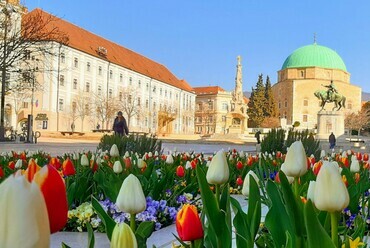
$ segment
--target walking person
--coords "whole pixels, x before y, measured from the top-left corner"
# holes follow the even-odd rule
[[[126,120],[123,116],[121,111],[120,110],[117,114],[117,116],[114,121],[113,128],[113,130],[117,136],[118,135],[122,136],[124,135],[128,135],[129,131],[126,121]]]
[[[336,138],[334,134],[333,133],[332,131],[330,135],[329,134],[329,139],[330,149],[334,149],[334,148],[336,144]]]
[[[258,144],[262,143],[260,142],[260,138],[261,132],[259,130],[255,133],[255,137],[257,140],[257,144]]]

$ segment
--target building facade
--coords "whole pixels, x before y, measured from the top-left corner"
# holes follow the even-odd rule
[[[302,47],[294,51],[285,61],[280,71],[278,71],[278,82],[272,86],[274,97],[278,108],[279,118],[286,118],[287,125],[291,125],[296,121],[300,122],[300,127],[311,129],[316,128],[317,122],[317,114],[321,109],[320,103],[319,99],[314,96],[315,91],[321,90],[326,91],[328,86],[332,80],[338,92],[346,97],[346,108],[342,112],[356,112],[360,110],[361,106],[361,88],[350,83],[350,74],[347,70],[343,61],[337,53],[331,49],[314,43],[314,44]],[[332,110],[334,103],[328,103],[324,106],[326,110]]]
[[[193,87],[196,94],[195,127],[195,132],[202,135],[225,134],[247,134],[247,123],[248,117],[246,113],[247,109],[247,99],[243,96],[242,81],[242,72],[241,57],[238,55],[237,69],[235,81],[235,88],[233,92],[228,92],[218,86],[200,87]]]
[[[121,110],[129,124],[130,131],[145,132],[161,134],[182,133],[194,133],[194,117],[195,95],[191,86],[184,80],[180,80],[164,66],[150,59],[61,19],[58,19],[51,24],[67,35],[69,42],[65,45],[55,45],[52,53],[37,57],[36,62],[42,65],[43,69],[36,72],[35,78],[42,89],[36,90],[33,94],[33,102],[29,96],[21,101],[18,105],[22,106],[17,113],[12,111],[15,107],[14,100],[21,100],[14,95],[7,96],[7,104],[10,114],[6,115],[6,120],[9,125],[19,128],[22,123],[26,121],[27,116],[33,112],[34,120],[34,130],[45,131],[72,131],[88,132],[97,129],[111,129],[116,112]],[[46,18],[51,15],[40,9],[35,9],[24,16],[39,14]],[[35,59],[30,50],[30,55],[27,59]]]

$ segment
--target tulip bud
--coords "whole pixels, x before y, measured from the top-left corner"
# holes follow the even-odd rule
[[[218,185],[226,183],[229,179],[229,169],[225,154],[223,150],[220,150],[213,158],[208,169],[206,176],[206,178],[209,184],[218,184]]]
[[[321,159],[325,157],[326,155],[326,151],[325,150],[321,150],[320,157]]]
[[[153,156],[152,152],[149,152],[148,155],[149,158],[153,157]]]
[[[113,230],[110,247],[113,248],[122,248],[124,247],[137,248],[137,241],[135,236],[133,232],[130,227],[125,222],[118,224],[117,223]]]
[[[96,163],[99,165],[101,165],[101,158],[99,155],[96,160]]]
[[[358,172],[360,171],[360,167],[359,162],[354,155],[353,157],[352,155],[352,159],[350,167],[350,171],[353,172]]]
[[[157,156],[159,155],[158,151],[155,151],[154,156],[158,157]]]
[[[176,228],[180,238],[183,241],[191,241],[196,240],[202,238],[204,234],[202,226],[196,207],[192,205],[186,204],[182,207],[182,209],[177,213],[176,222]]]
[[[185,166],[185,170],[186,169],[192,168],[190,161],[187,161]]]
[[[147,166],[146,162],[142,159],[138,159],[137,163],[137,167],[140,169],[145,168]]]
[[[43,194],[47,208],[49,219],[50,228],[50,232],[53,233],[58,231],[62,229],[65,225],[67,221],[68,213],[68,206],[67,201],[66,190],[64,182],[57,170],[51,165],[45,165],[39,172],[35,174],[34,182],[39,185],[40,189]]]
[[[18,159],[15,165],[16,170],[17,169],[21,169],[23,165],[23,161],[20,159]]]
[[[288,150],[284,164],[285,166],[280,169],[288,176],[293,177],[299,177],[303,175],[307,172],[307,160],[305,151],[303,145],[301,141],[297,141],[292,144]]]
[[[323,165],[317,177],[315,189],[314,194],[314,201],[315,205],[319,210],[331,212],[340,211],[347,207],[349,203],[349,195],[348,191],[336,166],[335,163],[324,161]]]
[[[174,159],[173,159],[172,155],[168,155],[166,159],[166,164],[173,164],[174,163]]]
[[[25,172],[25,176],[28,180],[30,183],[33,179],[35,174],[39,171],[41,167],[37,165],[35,161],[33,160],[35,159],[30,159],[28,167]]]
[[[123,182],[118,195],[116,202],[117,207],[122,211],[127,213],[134,214],[140,213],[146,209],[146,200],[140,182],[137,177],[132,174],[130,174]]]
[[[73,158],[72,156],[73,160],[79,160],[79,154],[75,153],[73,153]]]
[[[118,159],[117,162],[116,160],[113,166],[113,171],[118,174],[119,172],[120,174],[123,170],[121,163]]]
[[[247,173],[247,174],[244,180],[242,191],[242,194],[248,197],[249,196],[250,182],[250,177],[251,175],[257,184],[258,186],[259,180],[259,179],[257,175],[251,170]]]
[[[113,157],[119,157],[120,155],[118,148],[116,144],[113,144],[110,150],[110,156]]]
[[[176,170],[176,175],[179,177],[183,177],[185,175],[185,171],[183,166],[178,166]]]
[[[130,155],[128,151],[126,151],[124,155],[124,158],[126,158],[130,157]]]
[[[315,181],[310,181],[307,193],[307,199],[312,201],[314,204],[314,195],[315,191],[316,183]]]
[[[72,162],[68,157],[63,163],[62,167],[63,175],[66,176],[74,175],[76,172],[74,166]]]
[[[34,183],[29,183],[24,176],[10,176],[0,186],[0,209],[5,211],[0,220],[0,247],[10,247],[14,248],[33,247],[38,247],[45,248],[50,246],[50,233],[48,216],[45,202],[38,186]]]
[[[82,166],[89,166],[90,162],[89,164],[89,160],[86,154],[83,154],[81,157],[81,162],[80,162]]]

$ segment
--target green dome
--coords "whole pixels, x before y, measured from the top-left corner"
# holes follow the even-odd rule
[[[313,45],[309,45],[299,48],[293,52],[290,56],[288,56],[283,65],[281,70],[288,68],[313,67],[318,67],[334,69],[339,69],[345,71],[347,71],[344,63],[340,56],[333,50],[327,47],[318,45],[314,43]]]

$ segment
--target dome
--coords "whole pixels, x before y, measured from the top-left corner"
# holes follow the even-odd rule
[[[334,69],[339,69],[345,71],[347,71],[344,63],[340,56],[333,50],[327,47],[318,45],[315,42],[315,44],[304,46],[294,51],[291,55],[287,57],[282,67],[282,70],[288,68],[313,67],[318,67]]]

